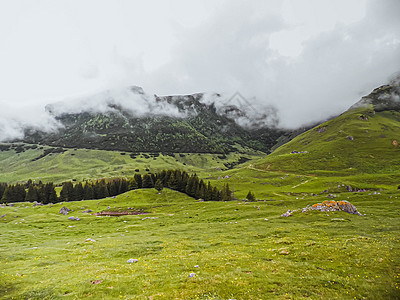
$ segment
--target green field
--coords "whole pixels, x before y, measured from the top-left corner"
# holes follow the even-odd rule
[[[32,202],[0,207],[0,299],[289,299],[400,299],[400,269],[400,168],[399,135],[400,113],[393,111],[371,112],[371,106],[349,111],[298,136],[269,155],[247,149],[229,154],[151,154],[79,149],[67,149],[62,153],[53,153],[39,158],[48,147],[31,149],[21,152],[13,150],[0,151],[0,182],[15,183],[29,180],[59,183],[68,180],[76,182],[106,177],[125,177],[168,169],[180,169],[192,173],[220,188],[229,183],[236,200],[227,202],[203,202],[165,188],[160,195],[155,189],[134,190],[116,197],[33,207]],[[355,205],[362,216],[339,212],[301,211],[304,207],[331,199],[348,201]],[[107,211],[145,211],[145,215],[129,215],[117,217],[96,216],[92,213]],[[243,200],[249,191],[253,191],[258,201],[248,202]],[[74,210],[66,216],[58,213],[62,205]],[[289,209],[295,212],[291,217],[280,217]],[[80,221],[67,220],[69,216],[80,217]],[[138,259],[136,263],[126,263],[130,259]]]
[[[321,196],[285,197],[250,203],[241,201],[221,202],[200,202],[176,192],[164,190],[160,196],[154,189],[127,192],[113,199],[95,200],[34,207],[26,203],[0,209],[1,214],[6,216],[1,218],[0,293],[3,299],[105,299],[109,298],[142,299],[294,299],[304,298],[319,299],[396,299],[400,296],[399,287],[400,281],[399,194],[393,191],[372,195],[365,193],[340,195],[352,202],[365,216],[352,215],[342,212],[297,212],[287,219],[279,216],[288,209],[298,209],[325,199]],[[82,211],[89,209],[99,213],[110,206],[110,210],[141,209],[149,214],[114,217],[98,217]],[[58,212],[63,205],[75,211],[66,216],[61,216]],[[67,219],[70,215],[79,217],[82,221],[71,221]],[[132,265],[126,262],[131,258],[140,260]]]

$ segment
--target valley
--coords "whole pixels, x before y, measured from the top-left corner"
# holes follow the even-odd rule
[[[0,182],[25,183],[29,178],[35,182],[53,182],[59,195],[63,181],[76,183],[106,178],[131,178],[136,174],[144,175],[170,169],[186,170],[221,190],[227,183],[233,192],[233,201],[203,201],[164,187],[160,192],[153,188],[134,189],[116,196],[93,200],[74,201],[41,205],[26,202],[1,204],[0,209],[0,296],[6,299],[274,299],[398,299],[400,295],[400,191],[400,167],[399,143],[400,115],[397,108],[390,103],[375,102],[379,98],[393,92],[389,87],[380,88],[361,100],[363,105],[357,105],[337,117],[311,128],[300,134],[284,133],[292,139],[280,145],[281,135],[272,137],[268,149],[256,147],[240,139],[229,140],[228,136],[223,136],[225,151],[195,152],[173,152],[174,148],[148,152],[131,149],[98,149],[101,144],[88,148],[55,144],[54,139],[47,143],[42,140],[14,141],[0,145]],[[361,215],[350,214],[342,211],[319,211],[302,209],[327,200],[351,202]],[[135,212],[141,213],[106,217],[105,212]],[[255,196],[255,201],[247,201],[246,196],[251,191]],[[65,205],[70,211],[67,216],[59,213]],[[290,210],[291,217],[281,217]]]

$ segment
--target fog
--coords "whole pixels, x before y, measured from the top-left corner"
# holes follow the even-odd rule
[[[123,92],[126,86],[142,86],[148,95],[192,94],[198,92],[221,93],[217,100],[224,103],[238,92],[265,118],[267,124],[272,121],[282,127],[295,128],[306,123],[319,121],[341,113],[375,88],[388,82],[393,74],[400,71],[400,0],[321,1],[313,0],[291,1],[185,1],[179,0],[142,2],[138,1],[42,1],[32,4],[28,1],[0,1],[0,33],[2,37],[0,55],[0,79],[3,83],[0,89],[0,141],[22,136],[24,128],[28,126],[47,131],[56,130],[59,125],[43,108],[53,102],[53,112],[107,109],[107,92],[125,108],[136,114],[156,113],[177,114],[175,108],[154,106],[153,96],[139,97]]]

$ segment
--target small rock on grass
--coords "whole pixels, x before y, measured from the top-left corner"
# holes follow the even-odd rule
[[[195,276],[197,274],[193,273],[190,273],[189,276],[191,278]]]
[[[292,212],[293,211],[289,210],[287,212],[282,214],[281,217],[288,217],[292,216]]]
[[[64,206],[60,209],[59,214],[67,215],[70,211],[71,210],[66,207]]]
[[[127,263],[135,263],[139,261],[138,259],[129,259],[128,258]]]

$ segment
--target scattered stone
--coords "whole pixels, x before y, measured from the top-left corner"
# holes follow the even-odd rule
[[[13,203],[8,203],[8,206],[13,207],[16,205]]]
[[[129,259],[128,258],[127,263],[135,263],[139,261],[138,259]]]
[[[152,219],[158,219],[158,217],[146,217],[141,220]]]
[[[268,221],[270,220],[266,218],[263,220]]]
[[[355,139],[351,136],[347,136],[345,137],[351,141],[353,141]]]
[[[86,240],[86,241],[95,242],[96,242],[96,240],[89,238],[87,239]]]
[[[72,216],[67,219],[69,220],[76,221],[80,221],[80,219],[81,218]]]
[[[33,207],[42,206],[43,206],[43,204],[39,202],[35,201],[33,203]]]
[[[196,265],[193,267],[198,268],[199,268],[199,265]]]
[[[189,278],[191,278],[195,276],[197,274],[193,273],[190,273],[189,276]]]
[[[7,206],[4,204],[0,204],[0,208],[5,208]]]
[[[293,211],[289,210],[287,212],[282,214],[281,217],[288,217],[292,216],[292,212]]]
[[[71,210],[64,206],[60,209],[59,214],[66,215],[71,211]]]
[[[290,152],[290,154],[305,154],[309,152],[307,151],[294,151]]]
[[[332,218],[331,221],[336,222],[345,222],[350,221],[350,220],[342,218]]]
[[[3,215],[0,216],[2,218],[3,218],[7,215],[5,214]]]
[[[95,281],[91,281],[91,283],[96,285],[101,283],[102,282],[104,281],[102,280],[93,280]]]
[[[91,213],[93,211],[89,209],[86,210],[84,210],[83,213]]]

